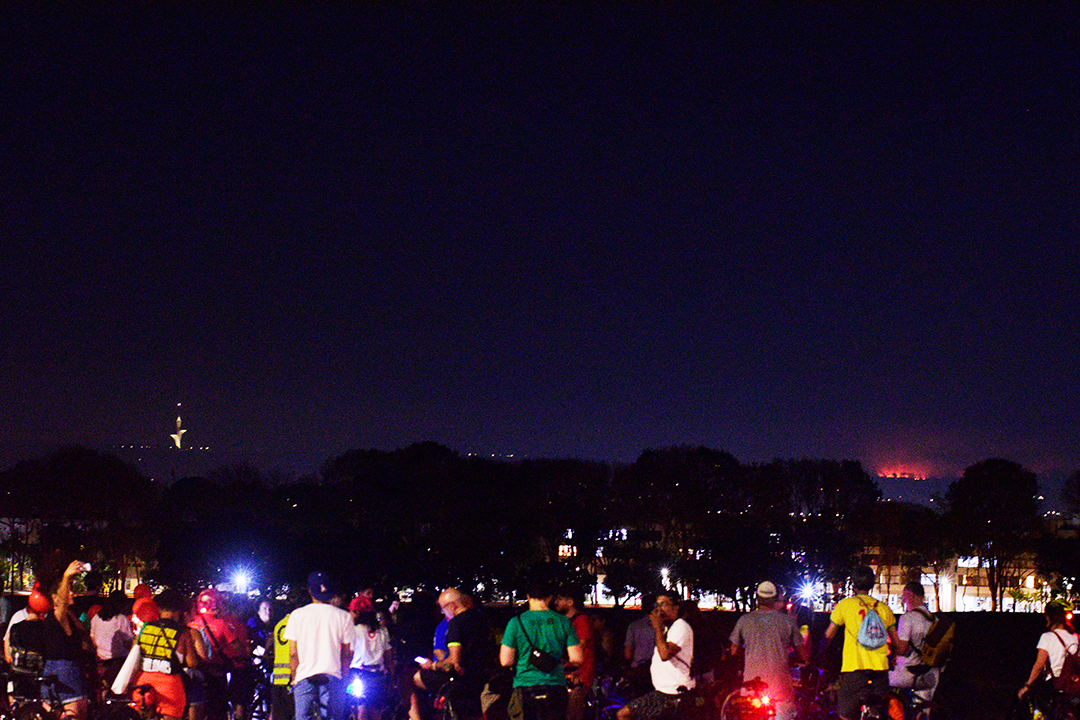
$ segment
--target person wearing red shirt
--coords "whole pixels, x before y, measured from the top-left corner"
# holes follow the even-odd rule
[[[596,650],[597,640],[592,617],[582,612],[584,605],[584,594],[576,589],[564,587],[557,592],[553,599],[553,609],[564,615],[570,620],[579,639],[583,654],[583,661],[575,668],[568,667],[566,675],[569,694],[567,713],[568,720],[583,720],[586,714],[588,700],[595,676],[596,666]]]

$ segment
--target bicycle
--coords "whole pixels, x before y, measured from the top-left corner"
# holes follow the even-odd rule
[[[775,717],[775,705],[768,693],[768,688],[767,684],[756,678],[742,683],[726,695],[720,710],[720,720],[768,720]]]
[[[33,675],[15,672],[9,672],[6,679],[14,684],[10,699],[3,716],[12,720],[62,720],[63,708],[56,689],[59,681],[56,675],[45,675],[40,673]],[[30,694],[24,693],[29,683],[37,692]],[[52,693],[46,693],[49,688]],[[51,695],[51,699],[45,699]]]

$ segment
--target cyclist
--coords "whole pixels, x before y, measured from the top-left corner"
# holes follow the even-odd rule
[[[290,691],[291,673],[289,654],[289,643],[283,636],[291,614],[287,614],[274,626],[270,642],[272,646],[268,653],[272,656],[273,667],[271,677],[271,720],[290,720],[294,717],[293,699]]]
[[[45,654],[44,619],[52,610],[51,600],[36,588],[31,594],[22,620],[12,625],[10,632],[5,642],[5,658],[14,672],[12,694],[17,697],[40,698],[41,690],[36,681],[43,671]]]
[[[72,608],[74,597],[72,586],[75,577],[90,568],[86,563],[76,560],[69,564],[58,579],[51,579],[43,573],[42,588],[52,601],[52,612],[46,614],[43,623],[45,653],[44,674],[57,677],[54,687],[64,708],[64,715],[79,720],[86,720],[88,705],[88,691],[82,664],[83,660],[94,652],[88,633],[74,614]]]
[[[254,680],[250,664],[250,650],[244,625],[226,613],[224,601],[218,590],[209,587],[197,596],[197,616],[188,626],[202,634],[207,654],[201,658],[200,668],[204,682],[193,700],[191,705],[203,705],[206,709],[193,716],[193,720],[199,720],[207,713],[216,718],[224,714],[225,708],[230,707],[234,717],[241,717],[245,706],[253,694]]]
[[[97,652],[99,674],[106,686],[111,685],[124,662],[134,642],[134,636],[131,619],[125,614],[127,602],[126,594],[121,590],[115,590],[110,593],[99,611],[95,614],[90,623],[90,630]]]
[[[356,638],[353,647],[353,656],[349,671],[349,694],[355,698],[358,720],[380,717],[386,694],[387,672],[392,665],[392,653],[388,629],[379,622],[370,597],[361,594],[350,602],[348,609],[353,619]]]
[[[777,720],[793,720],[795,716],[794,691],[789,663],[789,653],[794,650],[801,664],[805,664],[809,658],[795,619],[782,611],[782,597],[776,585],[769,580],[759,583],[756,591],[757,609],[740,617],[736,623],[730,637],[732,656],[741,650],[744,654],[744,680],[760,679],[767,684],[769,695],[775,703],[775,715]]]
[[[185,603],[181,595],[173,590],[165,590],[154,599],[160,611],[160,618],[145,621],[136,640],[140,656],[140,671],[135,686],[149,685],[153,688],[156,708],[164,720],[182,720],[186,704],[186,694],[182,677],[183,667],[194,667],[198,660],[201,637],[191,629],[180,624]],[[153,614],[143,614],[149,618]]]
[[[908,653],[896,656],[894,667],[889,674],[890,685],[897,690],[896,694],[909,709],[907,714],[911,714],[910,708],[916,700],[926,703],[932,700],[940,675],[940,668],[931,668],[923,664],[920,649],[923,645],[926,636],[933,626],[934,618],[925,607],[925,592],[920,582],[914,581],[906,584],[902,592],[902,602],[906,610],[898,624],[898,637],[909,642]]]
[[[829,644],[842,626],[845,630],[842,665],[838,683],[838,714],[844,720],[857,720],[862,706],[873,706],[882,716],[888,690],[888,646],[883,637],[879,646],[871,648],[859,642],[860,629],[872,610],[878,615],[888,637],[898,654],[907,653],[908,643],[899,639],[896,632],[896,620],[891,608],[872,597],[870,593],[876,584],[875,572],[867,566],[858,566],[853,571],[850,579],[857,594],[838,602],[830,617],[830,623],[825,634],[825,647]]]
[[[1027,681],[1018,692],[1018,697],[1022,699],[1033,690],[1037,703],[1048,706],[1062,704],[1068,698],[1055,691],[1048,679],[1060,676],[1065,659],[1066,653],[1073,653],[1077,651],[1080,640],[1074,633],[1068,621],[1066,606],[1060,602],[1052,601],[1045,606],[1047,631],[1042,634],[1037,645],[1037,655]]]

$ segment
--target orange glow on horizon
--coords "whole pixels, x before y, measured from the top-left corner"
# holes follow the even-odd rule
[[[918,480],[926,480],[929,475],[925,469],[914,466],[903,464],[891,464],[878,469],[877,473],[879,477]]]

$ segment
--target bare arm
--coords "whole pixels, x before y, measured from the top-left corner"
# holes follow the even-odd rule
[[[289,640],[289,656],[290,676],[290,680],[294,682],[299,662],[297,648],[297,644],[295,640]]]
[[[896,652],[899,655],[906,655],[910,649],[911,645],[909,641],[900,639],[897,633],[896,627],[890,627],[887,631],[891,642],[892,642]]]
[[[67,628],[67,614],[73,603],[72,581],[75,575],[83,571],[85,564],[81,561],[77,560],[71,562],[65,570],[54,598],[54,612],[58,621]]]
[[[1018,697],[1022,698],[1030,689],[1034,682],[1038,680],[1044,672],[1048,664],[1049,658],[1048,652],[1043,649],[1039,649],[1037,653],[1037,657],[1030,674],[1027,683],[1018,691]]]
[[[581,643],[567,647],[567,652],[569,663],[573,665],[580,665],[584,660],[584,650]]]
[[[501,667],[513,667],[516,660],[516,650],[513,648],[505,645],[501,645],[499,658]]]
[[[462,658],[462,645],[454,643],[448,646],[449,651],[446,658],[438,661],[433,665],[439,669],[452,669],[459,673],[463,671],[461,662]]]
[[[188,667],[194,668],[208,656],[206,645],[202,634],[194,629],[189,628],[191,642],[192,652],[186,656],[185,660]]]
[[[650,620],[654,628],[654,637],[657,651],[662,661],[666,661],[677,654],[680,650],[679,646],[667,641],[662,617],[658,611],[654,610],[650,616]]]

